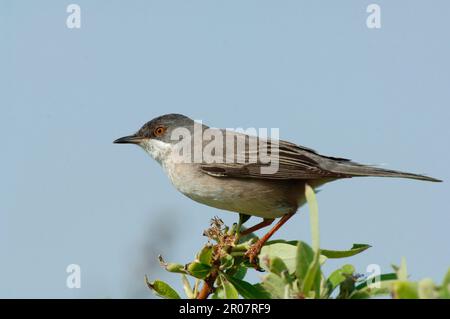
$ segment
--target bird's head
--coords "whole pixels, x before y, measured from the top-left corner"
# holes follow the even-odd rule
[[[180,114],[166,114],[153,119],[142,126],[135,134],[119,138],[114,141],[114,143],[121,144],[135,144],[140,146],[156,160],[161,163],[166,157],[170,151],[172,146],[176,144],[179,140],[174,139],[175,130],[180,128],[189,130],[192,133],[194,129],[194,121],[188,117]]]

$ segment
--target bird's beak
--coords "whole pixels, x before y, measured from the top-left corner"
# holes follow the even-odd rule
[[[144,138],[139,136],[133,135],[129,136],[127,136],[117,139],[112,143],[123,144],[139,144],[143,139]]]

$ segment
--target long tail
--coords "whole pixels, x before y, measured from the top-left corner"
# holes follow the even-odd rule
[[[333,167],[333,171],[338,173],[345,174],[349,175],[353,177],[362,176],[391,177],[398,178],[403,178],[419,180],[435,182],[442,182],[442,180],[423,175],[392,170],[383,169],[376,167],[365,165],[360,164],[352,162],[343,162]]]

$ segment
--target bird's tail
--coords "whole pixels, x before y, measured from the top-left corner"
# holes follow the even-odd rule
[[[348,175],[352,177],[365,176],[386,177],[403,178],[419,180],[435,182],[442,182],[442,180],[423,175],[392,170],[389,170],[371,166],[351,162],[349,163],[341,163],[337,165],[333,169],[334,172]]]

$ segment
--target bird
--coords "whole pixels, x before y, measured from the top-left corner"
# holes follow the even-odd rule
[[[261,222],[242,231],[240,235],[247,235],[272,224],[276,218],[281,218],[268,232],[252,245],[246,255],[251,262],[255,261],[262,247],[280,227],[288,221],[306,201],[305,196],[306,184],[315,189],[325,184],[336,180],[370,176],[403,178],[441,183],[441,180],[423,175],[381,168],[371,165],[364,165],[345,158],[322,155],[312,149],[286,141],[256,136],[235,131],[213,128],[180,114],[166,114],[148,121],[136,133],[116,139],[115,144],[135,144],[139,146],[160,164],[177,190],[196,202],[219,209],[238,213],[243,222],[252,216],[263,218]],[[239,148],[238,139],[243,142]],[[207,146],[214,142],[214,147]]]

